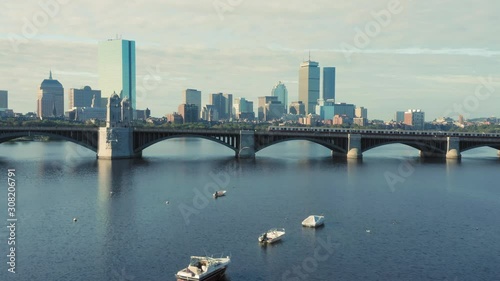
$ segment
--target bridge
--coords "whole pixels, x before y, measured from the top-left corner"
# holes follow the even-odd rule
[[[281,131],[223,130],[210,129],[192,130],[134,127],[103,127],[99,128],[89,127],[0,127],[0,143],[25,136],[46,136],[66,140],[83,146],[95,152],[98,158],[107,159],[132,158],[142,156],[142,151],[153,144],[172,138],[201,138],[216,142],[233,150],[237,158],[254,158],[257,152],[265,148],[282,142],[294,140],[304,140],[316,143],[330,149],[334,157],[361,158],[363,153],[377,147],[390,144],[404,144],[419,150],[422,157],[460,158],[462,152],[479,147],[489,147],[500,150],[500,134],[452,133],[445,134],[441,132],[411,133],[396,133],[392,131],[348,130],[338,132],[325,130],[326,131]]]

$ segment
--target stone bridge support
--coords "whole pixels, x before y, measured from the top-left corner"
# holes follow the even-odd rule
[[[133,148],[133,129],[129,127],[106,127],[104,128],[99,128],[98,143],[97,158],[102,159],[125,159],[130,158],[141,157],[143,153],[134,153]]]
[[[460,139],[457,137],[447,137],[447,149],[446,158],[449,159],[459,159],[461,158],[460,145]]]
[[[359,134],[349,134],[348,137],[348,141],[347,158],[350,159],[357,159],[362,158],[361,136],[360,134]]]
[[[236,157],[242,159],[255,158],[255,132],[252,130],[241,130],[240,133],[240,139],[236,153]]]

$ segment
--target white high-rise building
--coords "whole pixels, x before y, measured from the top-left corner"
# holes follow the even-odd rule
[[[135,45],[135,41],[116,39],[110,39],[106,41],[99,42],[98,54],[99,58],[98,66],[99,68],[99,86],[103,97],[109,97],[114,93],[118,94],[120,98],[129,100],[131,106],[135,111],[136,107],[136,68]]]
[[[302,63],[300,67],[299,74],[299,101],[303,102],[305,106],[306,114],[314,113],[317,102],[320,96],[319,94],[320,82],[320,70],[318,62],[309,60]]]

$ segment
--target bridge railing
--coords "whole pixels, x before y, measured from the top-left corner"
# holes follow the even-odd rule
[[[342,133],[365,134],[372,134],[395,135],[407,135],[430,136],[458,137],[500,137],[500,133],[469,132],[430,131],[406,130],[396,130],[374,129],[359,129],[337,128],[309,127],[290,127],[270,126],[268,130],[275,132],[305,133],[309,132],[318,133]]]
[[[68,130],[75,131],[98,131],[99,127],[65,127],[61,126],[63,127],[0,127],[0,131],[4,130],[5,131],[70,131]]]
[[[180,129],[160,128],[134,128],[134,131],[139,132],[163,132],[184,133],[192,133],[211,134],[218,133],[235,134],[239,134],[241,130],[232,130],[210,129]]]

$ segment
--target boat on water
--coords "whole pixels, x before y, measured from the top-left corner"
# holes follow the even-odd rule
[[[226,190],[219,190],[221,191],[216,191],[213,195],[214,198],[219,198],[217,197],[225,196]]]
[[[224,258],[216,258],[205,256],[191,256],[190,262],[189,266],[177,272],[176,277],[178,280],[197,281],[202,281],[217,280],[224,275],[226,269],[230,262],[230,257],[228,256]]]
[[[264,233],[259,236],[258,241],[262,243],[266,243],[270,244],[280,240],[285,234],[285,229],[283,228],[274,228]]]
[[[324,224],[324,216],[312,215],[302,221],[302,225],[306,227],[314,227],[312,228],[318,227]]]

